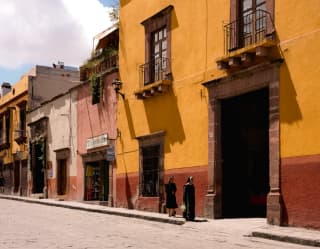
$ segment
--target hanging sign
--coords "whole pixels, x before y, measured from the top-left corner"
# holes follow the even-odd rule
[[[106,160],[109,161],[114,161],[115,159],[115,150],[113,146],[112,147],[108,147],[106,151]]]

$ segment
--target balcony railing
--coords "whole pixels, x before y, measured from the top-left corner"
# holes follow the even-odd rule
[[[26,129],[21,126],[19,122],[17,125],[17,127],[14,131],[14,139],[18,144],[25,143],[26,141],[27,136],[26,133]]]
[[[151,60],[151,61],[144,64],[139,67],[140,81],[140,88],[142,88],[147,85],[158,81],[168,79],[170,71],[169,69],[170,67],[170,60],[167,58],[159,58],[161,57]]]
[[[94,61],[94,59],[81,67],[80,68],[80,80],[83,81],[90,79],[91,75],[94,74],[101,74],[108,71],[118,67],[118,55],[116,52],[116,54],[98,59],[97,61]]]
[[[266,39],[274,39],[273,35],[274,27],[273,21],[269,12],[262,10],[258,10],[254,12],[244,16],[239,19],[228,24],[224,26],[225,42],[225,53],[227,54],[232,51],[260,42]]]

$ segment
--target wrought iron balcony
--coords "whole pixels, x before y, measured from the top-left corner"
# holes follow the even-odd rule
[[[224,41],[225,55],[217,60],[218,68],[221,69],[231,69],[249,65],[253,63],[257,63],[261,61],[258,57],[262,58],[262,57],[266,58],[269,54],[269,48],[276,46],[275,37],[274,26],[272,18],[269,12],[262,10],[258,10],[246,15],[237,20],[230,23],[224,26]]]
[[[19,144],[25,143],[27,139],[26,130],[26,128],[21,126],[19,122],[17,125],[17,129],[14,130],[14,140]]]
[[[169,70],[170,66],[170,62],[168,58],[159,58],[161,57],[151,60],[151,61],[144,64],[139,67],[140,75],[140,87],[143,87],[149,84],[162,80],[167,79],[168,77]]]
[[[135,93],[136,97],[139,99],[147,98],[166,91],[169,85],[171,85],[172,79],[170,61],[168,58],[156,58],[144,64],[139,67],[139,76],[140,74],[139,89]]]
[[[90,79],[91,75],[96,74],[98,75],[107,72],[111,71],[118,68],[118,53],[116,52],[115,51],[113,55],[106,56],[100,55],[91,59],[84,65],[80,67],[80,79],[81,81],[85,81]]]
[[[273,39],[273,35],[274,25],[270,13],[266,11],[262,10],[258,10],[254,12],[246,15],[237,20],[230,23],[224,26],[225,42],[225,47],[226,53],[260,42],[266,39]]]

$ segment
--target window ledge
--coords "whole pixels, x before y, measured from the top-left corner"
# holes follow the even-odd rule
[[[164,80],[157,81],[153,83],[147,85],[135,91],[134,93],[137,99],[144,99],[152,97],[157,95],[162,94],[168,90],[168,89],[172,84],[172,80],[166,79],[162,79]]]

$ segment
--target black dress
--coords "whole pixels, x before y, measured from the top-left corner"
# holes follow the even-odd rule
[[[183,194],[183,202],[185,206],[185,209],[183,213],[183,217],[187,220],[194,220],[195,216],[195,188],[193,184],[188,184],[188,183],[184,185]]]
[[[176,208],[178,207],[176,201],[176,196],[175,194],[177,190],[176,185],[175,183],[169,183],[165,185],[166,195],[166,208]]]

